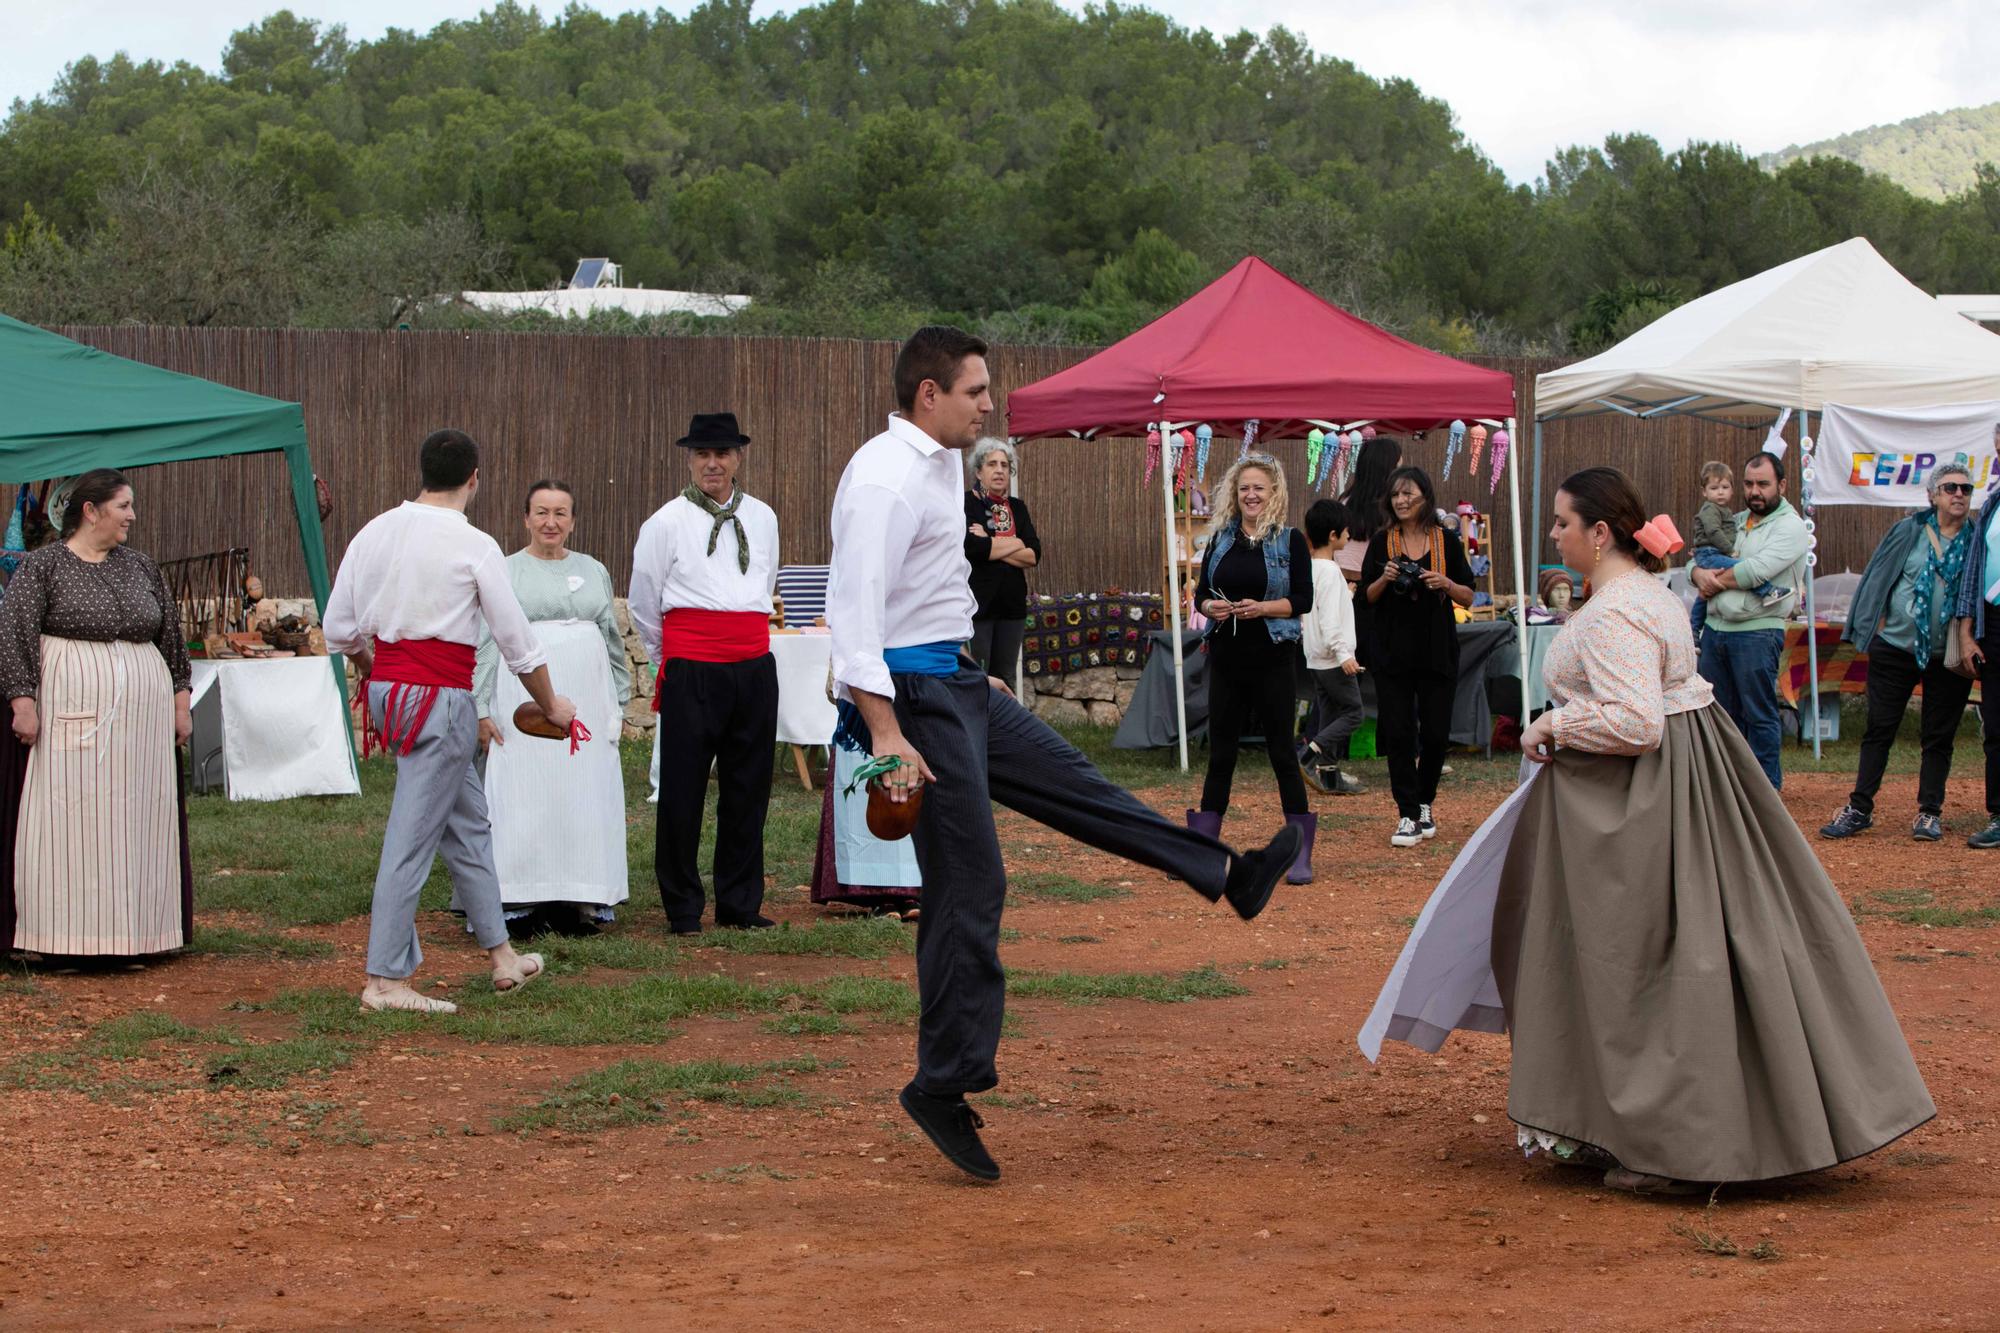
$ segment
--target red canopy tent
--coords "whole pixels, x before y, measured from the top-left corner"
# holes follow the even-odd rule
[[[1069,369],[1008,393],[1009,434],[1016,440],[1067,434],[1086,439],[1102,435],[1143,435],[1156,424],[1165,432],[1207,423],[1217,433],[1241,436],[1247,422],[1257,421],[1259,439],[1285,438],[1370,424],[1396,431],[1428,430],[1456,419],[1502,421],[1513,434],[1513,378],[1508,373],[1476,367],[1413,344],[1337,308],[1252,255],[1153,323]],[[1170,555],[1168,601],[1172,619],[1181,766],[1187,767],[1178,574]],[[1513,511],[1516,592],[1522,585],[1518,474],[1511,454],[1508,465]],[[1173,468],[1160,468],[1169,540],[1173,529]],[[1528,658],[1523,620],[1522,662]]]

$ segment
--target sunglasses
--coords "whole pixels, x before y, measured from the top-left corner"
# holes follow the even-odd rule
[[[1974,487],[1969,483],[1953,483],[1947,482],[1939,484],[1939,490],[1944,493],[1952,495],[1969,497],[1974,491]]]

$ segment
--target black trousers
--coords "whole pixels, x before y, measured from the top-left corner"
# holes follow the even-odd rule
[[[1023,616],[974,617],[969,654],[973,661],[986,669],[988,673],[1005,681],[1012,687],[1019,663],[1024,635],[1025,620]]]
[[[2000,820],[2000,608],[1989,604],[1986,608],[1986,633],[1980,641],[1985,663],[1981,676],[1983,737],[1985,764],[1985,802],[1989,817]]]
[[[1378,747],[1387,757],[1393,795],[1401,818],[1418,819],[1421,806],[1434,803],[1447,752],[1456,681],[1451,675],[1411,675],[1381,671],[1374,676],[1378,710],[1377,729]]]
[[[715,918],[718,923],[741,922],[759,914],[764,895],[764,829],[772,786],[778,693],[774,659],[768,654],[745,662],[715,663],[675,659],[666,662],[660,693],[660,796],[656,825],[656,878],[670,925],[691,925],[700,922],[705,900],[697,859],[710,768],[716,767],[718,783],[714,868]]]
[[[1860,750],[1856,785],[1848,803],[1863,814],[1872,814],[1888,758],[1914,690],[1921,680],[1923,691],[1920,728],[1921,750],[1918,803],[1920,813],[1941,814],[1956,732],[1969,698],[1972,681],[1943,667],[1943,642],[1936,644],[1929,669],[1920,668],[1914,655],[1877,637],[1868,651],[1867,720]]]
[[[984,673],[964,662],[953,677],[895,674],[895,713],[905,735],[939,780],[927,786],[913,838],[924,883],[917,942],[920,1001],[917,1088],[942,1097],[991,1089],[998,1081],[996,1062],[1006,987],[997,949],[1007,878],[991,809],[995,801],[1076,840],[1179,878],[1213,901],[1222,894],[1231,854],[1222,843],[1168,820],[1104,777],[1083,755],[1013,699],[989,686]]]
[[[1201,811],[1221,814],[1227,812],[1242,735],[1254,725],[1261,730],[1286,814],[1305,813],[1310,809],[1293,741],[1296,722],[1294,671],[1290,658],[1245,668],[1211,652],[1208,661],[1208,734],[1210,753],[1200,804]]]

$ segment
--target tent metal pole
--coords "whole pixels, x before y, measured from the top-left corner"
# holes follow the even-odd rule
[[[1541,554],[1542,530],[1540,526],[1540,516],[1543,512],[1542,503],[1543,475],[1543,421],[1538,417],[1534,423],[1534,441],[1531,512],[1534,517],[1532,543],[1532,560],[1529,571],[1539,584],[1541,569]]]
[[[1017,702],[1023,698],[1024,682],[1024,653],[1017,653],[1012,683]],[[1009,492],[1011,496],[1019,497],[1018,461],[1015,467],[1010,470]],[[1015,442],[1010,436],[1009,442],[1011,446]]]
[[[1809,534],[1807,563],[1805,569],[1805,595],[1809,672],[1808,681],[1812,699],[1811,712],[1815,763],[1822,759],[1822,731],[1820,719],[1820,695],[1817,668],[1816,605],[1814,586],[1817,540],[1816,532]],[[1809,412],[1801,408],[1798,425],[1800,444],[1800,496],[1802,509],[1806,484],[1803,475],[1811,462],[1804,451],[1807,437]]]
[[[306,571],[322,625],[331,589],[325,539],[320,519],[312,465],[308,449],[302,437],[299,442],[285,445],[282,451],[289,472]],[[329,661],[342,704],[342,724],[357,779],[359,774],[347,688],[345,662],[339,654],[330,654]]]
[[[1527,697],[1529,669],[1529,641],[1525,592],[1524,560],[1519,459],[1520,452],[1516,417],[1508,417],[1506,424],[1509,437],[1514,443],[1509,452],[1508,467],[1512,537],[1512,561],[1517,600],[1515,606],[1516,634],[1522,696],[1522,726],[1526,726],[1531,705]]]
[[[1162,447],[1160,465],[1165,523],[1165,544],[1168,568],[1168,609],[1174,669],[1178,759],[1182,773],[1188,772],[1187,722],[1185,694],[1185,674],[1182,643],[1182,621],[1180,611],[1179,560],[1176,543],[1177,533],[1174,511],[1173,467],[1167,442],[1168,433],[1163,411],[1160,426]]]

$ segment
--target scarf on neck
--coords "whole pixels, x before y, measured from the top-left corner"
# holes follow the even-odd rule
[[[1940,583],[1954,596],[1960,583],[1967,554],[1971,546],[1972,525],[1969,521],[1963,524],[1948,546],[1941,544],[1939,519],[1934,509],[1925,524],[1925,535],[1930,549],[1926,561],[1926,572],[1913,596],[1916,622],[1915,656],[1920,667],[1927,669],[1931,661],[1933,629],[1933,607],[1937,589]]]
[[[737,515],[744,492],[740,486],[733,487],[731,498],[727,505],[719,505],[696,485],[691,483],[682,491],[682,496],[712,518],[713,522],[706,549],[708,556],[715,553],[720,533],[725,523],[733,525],[738,547],[737,561],[740,573],[747,573],[750,559],[745,531]]]

